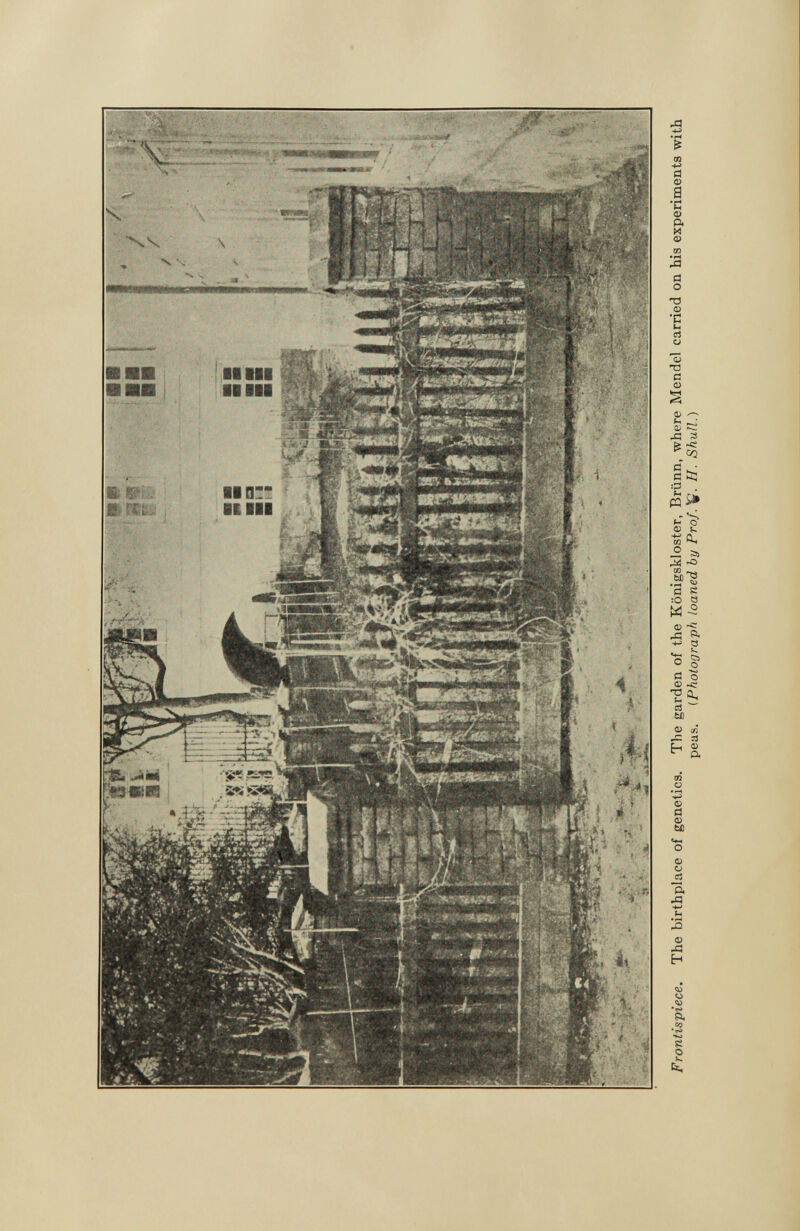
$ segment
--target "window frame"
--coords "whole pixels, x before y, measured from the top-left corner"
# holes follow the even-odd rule
[[[227,800],[237,800],[248,801],[270,799],[274,796],[274,771],[262,765],[258,766],[237,765],[235,766],[224,766],[221,770],[221,785],[223,797]],[[264,784],[267,789],[251,790],[248,786],[248,781],[250,777],[265,779]],[[241,791],[230,790],[229,786],[238,779],[241,784]]]
[[[166,520],[165,499],[165,485],[163,480],[150,477],[135,476],[104,475],[104,521],[106,525],[118,523],[131,524],[145,524],[162,523]],[[132,497],[127,493],[138,488],[154,489],[154,497]],[[154,505],[154,512],[150,514],[137,513],[128,510],[138,505]],[[120,506],[119,511],[112,513],[109,508],[116,505]],[[120,494],[113,496],[109,492],[118,489]]]
[[[217,520],[225,522],[246,522],[275,517],[275,487],[270,483],[259,483],[227,482],[217,480]],[[269,512],[247,512],[247,505],[252,505],[254,509],[259,505],[269,506]],[[241,507],[238,512],[226,511],[237,505]],[[260,499],[256,494],[257,489],[264,493]],[[248,499],[247,493],[250,489],[254,495]],[[236,497],[235,492],[240,492]],[[226,491],[232,494],[226,495]]]
[[[152,803],[169,801],[166,767],[161,766],[147,766],[139,764],[128,766],[113,764],[106,769],[104,775],[104,791],[107,801],[114,801],[118,803],[134,801]],[[111,779],[122,782],[122,791],[111,789]]]
[[[130,618],[106,620],[104,628],[104,639],[111,639],[114,633],[119,631],[123,640],[134,641],[145,648],[154,649],[160,659],[165,662],[167,639],[167,630],[166,621],[159,619],[152,619],[139,622],[134,627]],[[156,634],[155,640],[128,636],[132,632],[138,632],[142,634],[153,630]]]
[[[280,405],[280,359],[266,357],[258,360],[235,358],[217,359],[215,371],[215,393],[217,402],[232,407],[244,405],[274,407]],[[252,393],[248,395],[245,391],[248,386],[270,385],[271,391],[268,395]],[[255,371],[267,369],[272,373],[270,380],[255,380]],[[238,385],[242,389],[239,394],[224,394],[224,388]],[[241,375],[240,379],[224,376],[225,371],[238,371]],[[248,381],[246,373],[249,368],[254,374],[252,380]]]
[[[104,356],[103,378],[104,400],[108,405],[127,404],[139,404],[146,405],[165,401],[165,375],[163,358],[155,352],[134,349],[130,351],[105,351]],[[138,391],[129,393],[125,390],[134,383],[134,377],[126,378],[125,371],[133,369],[139,374],[146,370],[152,370],[152,377],[136,376],[135,381]],[[153,387],[154,393],[145,395],[141,390],[144,385]],[[116,394],[109,392],[109,386],[118,385],[120,392]],[[117,378],[109,377],[109,369],[113,370],[118,369],[119,374]]]

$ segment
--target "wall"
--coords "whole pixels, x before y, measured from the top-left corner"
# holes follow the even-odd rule
[[[368,279],[471,281],[545,277],[566,273],[568,250],[567,197],[525,193],[479,193],[430,188],[398,190],[347,187],[315,189],[310,195],[310,280],[316,290]]]
[[[494,109],[479,111],[193,111],[113,110],[106,112],[106,282],[111,285],[194,287],[308,286],[308,190],[323,184],[355,183],[361,186],[441,186],[466,190],[509,190],[559,194],[597,181],[649,147],[648,111],[531,111]],[[363,154],[356,160],[341,157],[349,151]],[[332,150],[340,157],[318,157]]]
[[[241,690],[223,659],[219,641],[226,618],[234,608],[246,633],[256,638],[263,629],[263,608],[249,601],[277,571],[281,501],[279,380],[273,402],[240,402],[216,397],[216,362],[221,359],[271,359],[278,378],[282,349],[319,346],[321,340],[352,341],[351,309],[342,302],[311,294],[239,296],[117,293],[106,296],[106,362],[121,362],[128,350],[138,349],[139,361],[164,366],[164,398],[131,402],[107,401],[105,412],[105,476],[136,476],[164,480],[164,518],[152,524],[106,520],[104,547],[106,627],[120,620],[139,625],[157,621],[166,627],[166,693],[177,696]],[[141,767],[161,767],[166,791],[158,801],[110,801],[107,822],[133,821],[141,825],[175,823],[184,805],[207,807],[219,796],[219,766],[184,763],[182,736],[152,744],[134,758]],[[222,518],[218,510],[219,481],[272,483],[273,516]]]

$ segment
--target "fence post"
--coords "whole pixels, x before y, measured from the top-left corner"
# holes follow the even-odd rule
[[[418,471],[420,428],[419,308],[416,304],[409,313],[408,293],[401,287],[398,293],[398,457],[399,500],[398,513],[398,552],[400,565],[409,579],[415,576],[418,564]],[[402,745],[411,764],[404,760],[398,766],[398,790],[401,798],[413,797],[415,785],[413,767],[417,725],[415,713],[416,703],[416,669],[408,653],[401,654],[402,680],[408,704],[400,719]],[[416,614],[416,601],[408,612],[413,621]]]

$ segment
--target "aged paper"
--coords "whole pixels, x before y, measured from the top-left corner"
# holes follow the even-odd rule
[[[5,513],[8,623],[16,638],[8,659],[6,874],[5,1221],[12,1227],[260,1226],[267,1221],[483,1226],[500,1216],[510,1225],[795,1226],[798,1217],[797,1148],[797,647],[797,14],[789,3],[578,6],[557,15],[542,6],[469,6],[269,10],[18,6],[3,18],[8,142]],[[462,163],[429,186],[438,196],[436,259],[451,278],[459,215],[446,192],[473,188],[483,209],[481,260],[509,233],[499,281],[512,289],[487,318],[497,337],[516,338],[515,287],[528,287],[526,347],[548,406],[559,277],[568,271],[570,313],[593,327],[572,340],[583,382],[573,385],[581,471],[573,564],[589,572],[583,616],[605,620],[602,646],[568,627],[582,667],[575,689],[592,721],[573,732],[573,761],[623,754],[610,788],[590,786],[565,823],[594,840],[586,961],[559,966],[558,928],[547,932],[536,995],[562,996],[589,1025],[560,1057],[556,1003],[537,1011],[551,1033],[506,1059],[467,1031],[456,1086],[519,1085],[519,1089],[144,1089],[158,1064],[137,1052],[135,1090],[113,1065],[98,1077],[99,756],[100,645],[172,648],[174,617],[107,593],[115,549],[107,534],[101,573],[102,519],[168,515],[169,488],[133,466],[108,427],[125,402],[169,402],[170,367],[137,353],[140,321],[201,351],[242,339],[207,376],[216,396],[250,398],[282,395],[285,412],[305,333],[288,248],[270,275],[287,305],[267,343],[245,295],[227,294],[216,318],[154,291],[143,308],[144,257],[168,287],[175,271],[143,213],[129,230],[128,189],[107,151],[145,145],[156,178],[203,158],[202,141],[228,139],[213,175],[248,158],[254,136],[297,167],[323,150],[355,160],[355,175],[384,156],[380,133],[410,142],[408,192],[428,192],[419,160],[438,157],[436,111],[473,108],[475,158],[468,184]],[[537,237],[546,219],[549,247],[518,283],[513,265],[515,203],[492,204],[522,186],[536,196]],[[267,516],[266,477],[216,472],[220,532],[234,516]],[[503,871],[503,807],[515,808],[517,844],[531,858],[530,816],[501,793],[481,805],[498,823],[470,836],[471,859],[490,867],[494,835]],[[554,918],[576,868],[557,864],[560,827],[553,811],[537,831],[547,895],[536,919]],[[460,1018],[499,987],[483,938],[460,954],[470,985],[451,984]],[[164,791],[165,771],[111,760],[105,807]],[[401,928],[425,923],[420,835],[400,813],[403,860],[412,849],[419,882],[398,895]],[[460,839],[470,773],[449,731],[433,775],[437,799],[450,773]],[[269,691],[240,624],[221,623],[225,661],[240,679]],[[322,310],[317,336],[340,360],[353,332],[337,291]],[[524,720],[518,766],[538,801],[553,742],[526,743]],[[449,1058],[426,1059],[405,1040],[399,1077],[440,1085]],[[262,783],[246,762],[218,780],[230,808],[249,790],[258,821]],[[242,108],[297,108],[284,133],[236,126]],[[362,107],[386,113],[360,135],[353,121],[315,133],[314,115]],[[569,267],[558,267],[562,191],[577,201]],[[553,473],[550,433],[524,443],[544,491]],[[649,353],[650,491],[644,486],[643,355]],[[534,169],[524,165],[520,135],[551,124]],[[419,462],[465,491],[464,472],[429,450]],[[487,683],[467,654],[449,699]],[[365,1028],[360,1059],[335,1067],[334,1085],[363,1085]],[[551,641],[524,642],[520,672],[535,675]],[[392,276],[403,281],[414,252],[394,232]],[[382,164],[393,212],[406,191],[401,168]],[[231,434],[205,435],[220,465],[235,465]],[[471,891],[466,908],[498,930],[505,918]],[[535,562],[541,574],[555,530],[542,513]],[[365,348],[385,345],[374,312],[357,334]],[[424,364],[406,328],[399,331],[400,363]],[[459,298],[453,353],[463,346],[471,303]],[[507,918],[520,926],[518,983],[523,982],[523,893]],[[208,109],[194,127],[175,125],[169,115],[188,107]],[[472,425],[472,461],[499,453]],[[493,373],[479,409],[506,408]],[[210,204],[221,214],[243,206],[219,187]],[[297,200],[272,202],[291,231]],[[442,303],[414,302],[425,329]],[[101,491],[103,393],[106,398],[106,477]],[[540,606],[522,621],[556,621],[559,612]],[[507,146],[490,127],[512,114]],[[482,476],[461,500],[486,501]],[[349,1029],[355,1021],[343,939]],[[169,769],[170,805],[186,806]],[[501,462],[478,467],[507,485]],[[449,682],[442,654],[427,665]],[[641,630],[649,567],[651,606]],[[640,550],[649,517],[650,561]],[[104,345],[104,390],[95,376]],[[209,109],[228,109],[224,129]],[[296,472],[284,470],[286,501]]]

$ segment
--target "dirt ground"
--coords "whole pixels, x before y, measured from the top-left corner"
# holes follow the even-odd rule
[[[597,1085],[638,1085],[650,1082],[649,724],[648,417],[649,179],[647,158],[641,158],[576,197],[571,208],[570,237],[575,265],[571,309],[573,357],[573,453],[571,569],[573,592],[570,739],[574,807],[572,873],[576,917],[573,1006],[577,1030],[571,1063],[573,1077]]]

